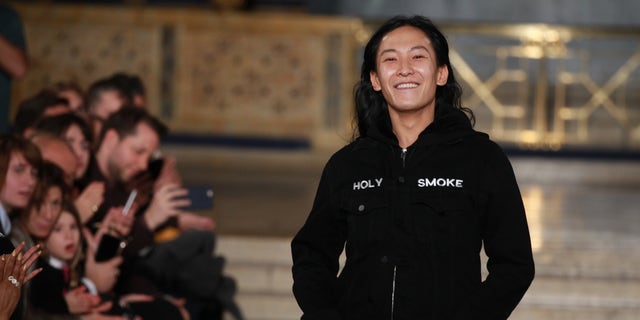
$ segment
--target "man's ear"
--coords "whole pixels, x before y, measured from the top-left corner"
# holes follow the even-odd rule
[[[119,140],[119,136],[116,130],[114,129],[110,129],[106,131],[102,141],[101,148],[104,147],[108,149],[106,150],[112,150],[113,147],[117,144]]]
[[[448,69],[447,65],[444,65],[438,68],[438,72],[436,84],[439,86],[443,86],[446,84],[448,77],[449,70]]]
[[[376,91],[380,91],[381,89],[381,87],[379,79],[376,73],[377,72],[371,71],[370,74],[370,80],[372,84],[373,89]]]

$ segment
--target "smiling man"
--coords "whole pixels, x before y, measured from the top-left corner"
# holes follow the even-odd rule
[[[355,91],[357,129],[354,140],[331,157],[323,172],[313,206],[307,220],[292,241],[294,294],[303,312],[303,320],[506,319],[522,298],[534,277],[534,266],[528,228],[522,200],[510,163],[498,145],[472,127],[473,114],[461,105],[461,89],[455,78],[449,58],[446,38],[430,20],[420,16],[393,18],[383,24],[372,36],[365,48],[360,78]],[[480,252],[483,248],[489,259],[487,265],[488,277],[482,280]],[[339,274],[339,259],[344,249],[346,256],[345,264]]]

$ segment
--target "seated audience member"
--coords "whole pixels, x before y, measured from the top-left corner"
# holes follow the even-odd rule
[[[74,181],[79,162],[72,149],[66,141],[54,135],[40,132],[35,132],[30,139],[39,149],[43,159],[47,160],[53,163],[63,170],[66,183],[71,187]]]
[[[78,166],[74,175],[74,180],[82,178],[86,172],[91,156],[91,140],[92,138],[90,125],[81,117],[73,112],[64,114],[43,118],[35,124],[34,128],[36,132],[47,133],[63,139],[69,144],[78,161]]]
[[[52,85],[48,90],[53,92],[57,94],[57,96],[66,99],[69,107],[71,111],[76,112],[82,112],[84,105],[84,92],[82,88],[77,83],[69,81],[70,82],[58,82]]]
[[[34,247],[23,253],[24,243],[14,248],[11,243],[4,235],[0,233],[0,275],[3,280],[0,284],[0,319],[9,319],[14,320],[23,319],[24,309],[21,304],[23,295],[22,291],[22,287],[37,275],[41,270],[40,268],[30,272],[28,271],[41,253],[40,247]]]
[[[12,132],[25,136],[28,136],[31,132],[33,125],[43,117],[56,115],[70,112],[69,106],[67,100],[59,97],[53,92],[47,90],[43,90],[35,95],[19,103],[13,123]]]
[[[40,252],[39,247],[35,246],[23,253],[25,243],[21,243],[16,248],[5,235],[12,231],[12,226],[9,214],[26,207],[37,184],[38,170],[41,165],[42,159],[37,147],[21,136],[16,135],[2,134],[0,138],[0,256],[0,272],[6,281],[0,282],[0,318],[22,319],[25,310],[20,302],[23,285],[36,275],[40,270],[28,271]],[[9,280],[9,276],[13,276],[13,280]]]
[[[74,192],[72,192],[72,197],[81,216],[82,221],[85,222],[91,217],[103,200],[104,186],[104,182],[94,182],[89,186],[85,188],[80,195],[77,186],[78,181],[86,174],[88,166],[92,159],[91,144],[92,134],[90,126],[85,120],[75,113],[66,114],[44,118],[36,124],[35,128],[36,132],[48,133],[64,139],[68,143],[75,154],[78,161],[78,166],[75,173],[74,186]]]
[[[91,125],[93,129],[94,141],[95,141],[100,133],[102,124],[111,114],[119,110],[122,106],[130,103],[125,95],[121,92],[118,84],[110,78],[105,78],[94,82],[89,88],[87,92],[85,104],[86,112],[91,120]]]
[[[102,223],[106,213],[116,209],[121,211],[131,191],[128,186],[133,177],[146,170],[150,157],[159,145],[160,139],[166,132],[166,127],[155,118],[142,109],[131,107],[124,107],[106,120],[100,136],[95,156],[95,161],[90,164],[86,178],[79,184],[81,187],[95,181],[103,182],[105,186],[103,201],[93,216],[88,220],[87,225],[93,229]],[[153,244],[153,230],[171,216],[179,212],[178,207],[189,203],[176,198],[185,194],[186,190],[171,186],[149,204],[143,204],[136,200],[137,208],[145,205],[145,210],[136,213],[134,209],[127,217],[135,218],[130,234],[115,232],[117,236],[128,237],[129,241],[123,254],[124,260],[116,289],[117,293],[143,293],[158,296],[166,294],[154,286],[136,280],[131,273],[131,267],[142,249],[147,248]],[[114,223],[112,227],[116,232],[119,228],[118,223]],[[120,288],[125,286],[127,290]],[[177,307],[182,308],[179,303]]]
[[[15,135],[2,134],[0,137],[0,226],[0,232],[4,234],[9,234],[12,228],[9,213],[26,207],[33,193],[37,184],[38,172],[42,162],[42,158],[41,154],[36,146],[25,138]]]
[[[128,315],[133,315],[133,311],[123,308],[127,300],[111,299],[100,295],[92,281],[84,276],[84,271],[82,263],[84,247],[81,229],[82,225],[78,214],[70,201],[64,201],[61,212],[50,234],[46,239],[43,247],[46,253],[38,259],[37,264],[42,270],[40,276],[32,281],[28,297],[29,305],[27,313],[29,319],[35,320],[62,319],[115,319],[105,314],[122,315],[116,319],[124,319]],[[152,299],[145,297],[142,299],[147,300]]]
[[[28,204],[19,214],[12,219],[12,230],[10,234],[10,238],[14,244],[24,242],[27,249],[32,247],[46,239],[53,226],[54,223],[61,210],[62,201],[67,197],[69,188],[64,179],[64,173],[57,165],[45,160],[40,167],[39,174],[39,180]]]
[[[118,293],[140,292],[154,295],[170,293],[185,298],[188,306],[192,303],[197,303],[201,306],[212,306],[220,303],[215,295],[220,287],[220,264],[213,258],[213,233],[209,230],[195,230],[183,231],[177,239],[159,244],[154,242],[154,232],[166,224],[170,218],[189,214],[181,209],[190,203],[185,198],[187,190],[174,183],[166,183],[151,191],[151,197],[142,197],[137,200],[138,208],[129,243],[123,253],[124,260],[116,289]],[[95,222],[100,222],[106,209],[115,206],[122,206],[131,192],[131,184],[141,174],[148,170],[149,161],[160,144],[160,139],[168,130],[162,123],[142,109],[135,107],[123,107],[105,121],[99,138],[95,155],[95,162],[90,166],[86,182],[95,181],[105,181],[104,201],[90,222],[90,226]]]
[[[103,121],[126,105],[145,108],[146,97],[144,84],[138,76],[120,72],[109,77],[96,81],[90,88],[87,97],[87,111],[92,119],[95,141],[98,138]],[[176,167],[176,159],[169,156],[159,156],[159,150],[157,150],[149,165],[155,170],[144,170],[129,184],[138,189],[140,198],[151,196],[149,192],[157,190],[165,184],[181,185],[181,179]],[[212,230],[214,226],[213,220],[208,218],[186,213],[179,217],[181,227],[188,228]],[[83,206],[79,204],[79,209],[84,222],[84,212]],[[157,237],[166,237],[174,232],[165,232]],[[98,189],[97,185],[92,189]]]
[[[145,108],[146,104],[146,91],[143,83],[139,76],[132,74],[128,74],[123,72],[119,72],[112,75],[109,79],[114,82],[129,104],[138,107]]]
[[[62,170],[55,165],[45,160],[40,167],[38,183],[27,206],[18,213],[20,214],[12,218],[12,229],[9,236],[14,245],[21,243],[25,243],[25,250],[39,245],[46,239],[55,221],[61,210],[61,204],[67,193],[68,187],[65,182]],[[30,283],[23,286],[23,295],[27,297],[31,289]],[[23,306],[28,309],[28,298]]]

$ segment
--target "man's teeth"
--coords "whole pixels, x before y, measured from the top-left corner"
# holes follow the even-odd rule
[[[414,83],[403,83],[398,85],[395,87],[401,89],[408,88],[414,88],[418,86],[418,84]]]

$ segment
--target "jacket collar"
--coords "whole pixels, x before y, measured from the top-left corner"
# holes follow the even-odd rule
[[[470,121],[465,113],[457,108],[440,106],[436,107],[434,120],[420,135],[413,146],[425,146],[452,143],[454,143],[466,137],[476,135],[481,135],[486,136],[486,134],[477,132],[473,129]],[[376,127],[371,127],[368,131],[367,136],[377,143],[382,143],[386,145],[398,146],[398,142],[396,137],[393,133],[389,117],[387,115],[385,122]]]

